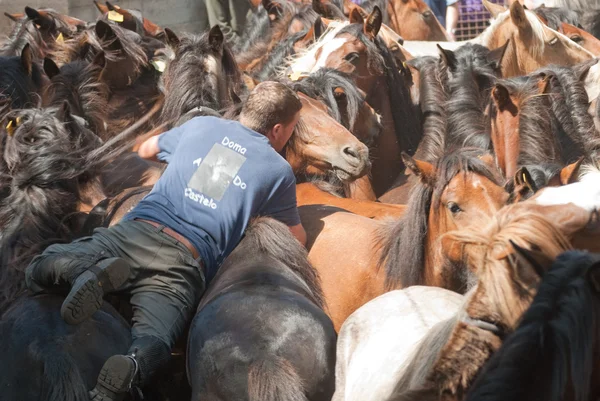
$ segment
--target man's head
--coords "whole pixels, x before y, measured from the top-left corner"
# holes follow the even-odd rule
[[[239,121],[245,126],[266,136],[275,150],[281,151],[290,138],[299,119],[302,106],[301,102],[297,94],[286,86],[280,83],[272,81],[267,81],[256,86],[249,96],[242,109]]]

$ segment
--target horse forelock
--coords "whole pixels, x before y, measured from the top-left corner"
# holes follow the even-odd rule
[[[542,399],[552,401],[558,401],[565,398],[565,393],[570,386],[574,392],[574,399],[581,401],[588,399],[593,370],[594,344],[598,336],[599,320],[598,307],[598,299],[585,277],[585,273],[596,261],[592,255],[579,252],[568,252],[558,257],[551,269],[544,276],[531,306],[524,314],[516,331],[504,341],[503,345],[489,361],[472,387],[467,400],[480,399],[484,393],[487,400],[524,399]]]

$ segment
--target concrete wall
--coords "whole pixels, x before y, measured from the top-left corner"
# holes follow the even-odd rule
[[[198,32],[201,26],[199,22],[206,14],[204,0],[123,0],[112,2],[124,8],[141,10],[144,16],[159,25],[173,29],[177,32],[185,31],[192,32]],[[88,21],[94,21],[99,14],[92,0],[0,0],[0,14],[7,12],[13,13],[22,12],[25,6],[36,7],[48,7],[53,8],[60,12]],[[5,35],[9,32],[12,24],[4,15],[0,15],[0,34]]]

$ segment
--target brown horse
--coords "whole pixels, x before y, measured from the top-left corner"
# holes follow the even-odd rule
[[[302,221],[309,238],[309,255],[312,263],[319,272],[330,315],[337,330],[352,312],[370,300],[392,289],[416,285],[435,285],[461,292],[468,290],[469,276],[463,269],[446,266],[438,245],[439,237],[447,231],[473,224],[475,216],[484,215],[491,216],[506,203],[508,196],[501,185],[497,173],[482,160],[476,157],[482,153],[467,149],[445,155],[434,164],[416,160],[405,156],[406,165],[419,179],[405,213],[401,219],[388,223],[375,221],[364,217],[342,212],[338,209],[319,206],[305,206],[300,208]]]
[[[469,267],[479,280],[475,287],[464,297],[439,288],[417,286],[384,294],[359,309],[344,323],[338,339],[338,360],[336,368],[336,388],[335,401],[425,399],[410,393],[416,391],[433,393],[433,399],[461,399],[474,376],[492,352],[499,347],[503,335],[511,331],[530,302],[543,271],[537,271],[512,242],[535,249],[550,259],[571,246],[563,230],[571,224],[585,225],[590,214],[572,205],[546,208],[519,205],[504,208],[481,225],[447,234],[443,242],[458,250],[458,255],[451,255],[452,259],[466,259]],[[562,217],[562,223],[550,223],[549,218]]]
[[[446,30],[442,26],[426,3],[422,0],[388,0],[387,11],[389,15],[389,26],[405,40],[422,41],[448,41],[448,36]]]
[[[524,9],[518,1],[513,2],[509,11],[503,11],[499,13],[497,8],[489,7],[489,2],[485,1],[484,3],[495,18],[494,22],[480,35],[474,41],[491,49],[500,48],[510,39],[510,44],[502,61],[502,76],[507,77],[525,75],[551,63],[562,66],[571,66],[593,58],[593,54],[568,38],[564,35],[544,25],[538,17],[532,12]]]
[[[596,56],[600,55],[600,39],[596,38],[591,34],[584,30],[573,25],[563,22],[559,31],[576,43]]]
[[[419,114],[412,102],[405,76],[400,72],[405,70],[402,65],[398,66],[385,44],[378,36],[382,21],[381,11],[376,6],[373,12],[364,20],[359,12],[352,12],[349,26],[341,24],[329,34],[322,36],[320,40],[304,54],[291,62],[290,69],[293,75],[313,72],[321,68],[333,68],[349,74],[353,77],[358,87],[366,93],[366,100],[382,117],[383,130],[372,150],[373,163],[372,181],[375,194],[379,196],[391,186],[403,167],[400,155],[402,151],[412,153],[417,147],[421,134]]]
[[[94,0],[95,5],[102,15],[108,19],[117,23],[123,27],[138,33],[138,34],[161,39],[165,38],[165,32],[161,27],[142,16],[140,12],[136,10],[128,10],[112,4],[106,1],[106,5],[103,5]],[[117,14],[108,14],[112,11]]]

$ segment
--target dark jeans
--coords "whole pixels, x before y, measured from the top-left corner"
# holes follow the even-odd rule
[[[35,258],[27,269],[26,276],[28,287],[34,291],[42,291],[61,285],[70,286],[79,275],[103,258],[119,257],[124,259],[131,265],[131,277],[117,292],[130,294],[133,311],[132,337],[134,341],[146,337],[153,337],[161,340],[170,349],[181,335],[193,316],[197,305],[205,289],[205,280],[200,262],[195,260],[188,249],[174,238],[162,232],[163,227],[156,227],[140,221],[126,221],[109,228],[97,228],[92,235],[68,244],[56,244],[49,247],[40,255]]]

